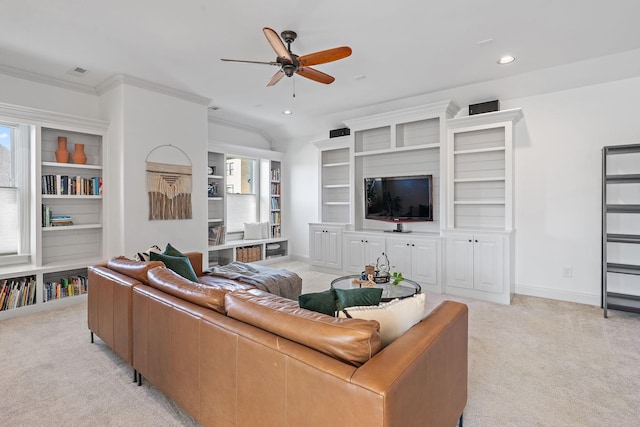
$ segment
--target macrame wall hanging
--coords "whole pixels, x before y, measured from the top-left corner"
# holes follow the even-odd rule
[[[186,153],[181,148],[168,144],[155,147],[148,155],[146,159],[146,184],[149,200],[149,220],[169,220],[192,219],[192,204],[191,200],[192,184],[192,164]],[[150,161],[152,154],[159,154],[160,149],[166,153],[164,158],[179,159],[184,157],[187,164],[173,164]]]

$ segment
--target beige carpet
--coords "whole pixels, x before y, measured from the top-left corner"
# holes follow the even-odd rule
[[[442,295],[427,294],[429,311],[444,299],[453,299],[467,303],[470,309],[469,342],[469,394],[464,426],[637,426],[640,414],[640,316],[610,310],[610,319],[604,319],[600,308],[529,297],[517,296],[510,307]],[[132,371],[97,338],[95,344],[90,344],[86,321],[86,303],[76,306],[0,321],[0,426],[198,426],[193,419],[146,382],[141,388],[133,384]],[[304,292],[324,290],[335,276],[310,271],[303,262],[289,261],[278,265],[298,272],[303,278]]]

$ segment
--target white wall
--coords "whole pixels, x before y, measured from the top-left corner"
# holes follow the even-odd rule
[[[630,95],[640,93],[640,77],[511,99],[506,92],[502,94],[501,109],[521,107],[525,117],[516,127],[515,167],[516,293],[526,294],[598,305],[600,301],[601,148],[605,145],[640,143],[640,122],[635,111],[637,97]],[[286,203],[291,252],[296,257],[308,257],[308,222],[318,221],[318,174],[317,151],[309,141],[290,141],[286,153],[291,199],[289,207]],[[451,99],[465,110],[470,100],[486,97],[487,87],[478,84],[433,95],[444,97],[428,101]],[[562,277],[563,267],[570,267],[574,273],[571,278]],[[486,83],[492,87],[499,87],[499,82]],[[541,77],[550,78],[547,71]]]
[[[207,246],[206,198],[207,180],[197,178],[206,176],[207,118],[206,106],[127,84],[121,84],[103,94],[105,114],[116,114],[108,118],[114,121],[114,132],[110,136],[110,164],[113,172],[121,174],[121,179],[114,178],[113,183],[120,188],[111,188],[111,201],[118,206],[110,206],[110,212],[121,211],[123,218],[122,241],[109,248],[109,255],[123,254],[129,256],[154,244],[164,247],[168,242],[183,251],[205,251]],[[170,144],[187,153],[193,168],[192,207],[193,219],[164,221],[150,221],[146,185],[145,162],[149,153],[157,147]],[[183,163],[183,155],[177,149],[165,147],[153,153],[151,160],[179,164]],[[122,108],[122,115],[117,111]],[[113,90],[122,92],[114,94]]]
[[[640,93],[640,77],[580,88],[513,100],[504,103],[505,108],[523,107],[524,123],[517,127],[515,156],[516,292],[600,305],[601,162],[601,150],[604,145],[640,143],[640,124],[635,113],[636,97],[628,95]],[[573,278],[562,277],[563,266],[573,269]]]
[[[289,238],[289,253],[296,257],[308,258],[308,222],[318,222],[319,218],[318,200],[319,180],[319,151],[309,142],[298,141],[288,145],[286,150],[283,164],[282,197],[282,227],[284,236]]]
[[[272,149],[271,144],[266,135],[261,133],[258,129],[247,127],[243,127],[236,124],[219,122],[209,119],[208,126],[209,138],[213,141],[225,144],[231,144],[265,150]]]
[[[44,110],[92,118],[99,118],[99,107],[98,96],[89,89],[85,92],[81,92],[47,84],[32,81],[6,75],[0,73],[0,102]]]

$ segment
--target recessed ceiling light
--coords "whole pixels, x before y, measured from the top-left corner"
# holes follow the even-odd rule
[[[291,115],[294,113],[290,110],[286,110],[282,112],[284,115]]]
[[[214,111],[219,110],[219,107],[215,106],[209,106],[208,109],[210,111]]]
[[[501,65],[502,65],[511,63],[515,61],[515,57],[508,55],[506,55],[502,57],[496,62]]]

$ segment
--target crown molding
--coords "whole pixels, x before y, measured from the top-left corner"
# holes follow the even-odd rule
[[[209,151],[213,151],[222,152],[228,155],[234,156],[253,157],[253,158],[266,159],[280,161],[284,158],[284,153],[279,151],[262,149],[239,145],[230,144],[220,141],[212,139],[209,139],[208,146]]]
[[[459,109],[452,101],[446,100],[422,105],[390,111],[347,120],[343,121],[351,130],[355,131],[384,126],[397,123],[420,120],[428,118],[437,117],[442,115],[446,119],[453,117]]]
[[[91,86],[83,84],[71,82],[37,73],[0,64],[0,73],[9,76],[21,79],[58,87],[63,89],[67,89],[91,95],[97,95],[97,92],[95,88]]]
[[[117,86],[124,84],[144,89],[181,99],[201,105],[207,106],[211,103],[211,99],[199,95],[160,84],[148,81],[124,74],[117,74],[110,77],[95,87],[95,90],[98,95],[101,95]]]
[[[29,122],[39,122],[39,124],[47,126],[56,126],[60,127],[71,126],[93,132],[106,133],[108,126],[108,122],[101,120],[51,111],[13,105],[11,104],[0,103],[0,115],[12,120],[19,120]]]
[[[211,123],[218,124],[229,127],[247,131],[257,134],[264,138],[269,144],[272,148],[273,144],[273,140],[271,136],[267,133],[261,129],[244,124],[212,117],[209,111],[208,121]]]
[[[503,122],[511,122],[515,125],[523,116],[522,108],[515,108],[511,109],[485,113],[475,115],[458,117],[447,120],[447,127],[450,129],[455,129],[463,127],[476,126],[481,126]]]

